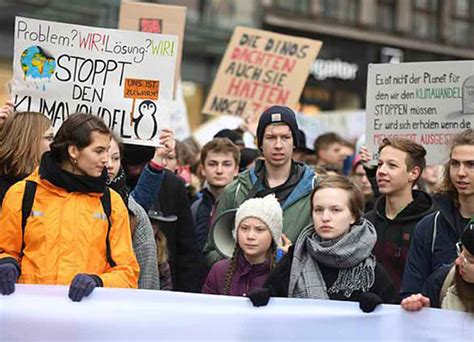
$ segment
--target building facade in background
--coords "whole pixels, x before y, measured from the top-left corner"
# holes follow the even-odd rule
[[[301,111],[308,113],[364,108],[368,64],[443,60],[474,59],[474,0],[253,0],[170,0],[147,2],[187,6],[187,19],[182,70],[184,90],[192,127],[196,127],[206,119],[200,112],[233,29],[237,25],[248,26],[321,40],[325,43],[313,66],[301,98]],[[0,51],[0,81],[3,85],[11,76],[11,61],[13,49],[13,31],[15,15],[94,26],[117,28],[120,0],[20,0],[14,1],[0,0],[0,37],[3,47]],[[0,100],[4,101],[7,97],[7,90],[0,86]]]

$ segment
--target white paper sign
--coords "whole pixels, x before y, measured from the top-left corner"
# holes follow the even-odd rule
[[[160,130],[164,127],[169,127],[169,120],[170,111],[166,109],[173,93],[175,63],[178,49],[178,41],[177,36],[90,27],[16,17],[13,71],[12,97],[16,111],[33,111],[42,112],[50,118],[56,130],[70,114],[81,112],[97,115],[126,142],[144,145],[156,145]]]
[[[397,136],[409,138],[423,145],[427,151],[427,164],[441,164],[445,162],[447,157],[447,147],[453,135],[469,128],[474,128],[474,61],[447,61],[445,62],[428,62],[393,64],[369,64],[367,95],[367,119],[366,124],[367,144],[374,152],[381,143],[384,137],[390,137]]]

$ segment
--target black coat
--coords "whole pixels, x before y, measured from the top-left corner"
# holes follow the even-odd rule
[[[364,215],[375,226],[377,233],[377,241],[373,252],[378,261],[382,264],[390,276],[397,290],[400,290],[402,278],[409,249],[413,233],[418,222],[424,217],[435,211],[435,206],[430,196],[422,191],[413,190],[413,201],[405,208],[392,220],[387,218],[385,214],[386,196],[379,197],[375,204],[374,209]]]
[[[200,292],[203,280],[203,259],[201,253],[198,251],[195,236],[195,230],[185,185],[181,179],[170,171],[165,170],[163,182],[157,198],[152,206],[151,210],[158,209],[167,217],[174,215],[178,218],[173,222],[159,222],[159,228],[166,237],[169,251],[169,261],[172,274],[174,290],[189,292]]]
[[[4,175],[0,176],[0,208],[1,208],[3,200],[7,192],[12,185],[19,181],[20,181],[26,177],[27,176],[21,177],[12,177],[7,175]]]
[[[271,272],[264,286],[270,290],[270,296],[275,297],[288,297],[288,290],[289,286],[291,265],[293,260],[294,246],[291,246],[287,255],[283,257],[276,267]],[[375,270],[375,280],[373,285],[369,292],[378,295],[385,304],[399,304],[400,300],[398,293],[384,268],[377,262]],[[327,287],[325,288],[330,288],[337,278],[339,269],[333,268],[318,264]],[[331,300],[351,301],[358,302],[360,297],[361,291],[354,291],[348,299],[340,292],[328,295]]]

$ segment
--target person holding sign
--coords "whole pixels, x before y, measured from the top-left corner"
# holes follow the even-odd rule
[[[257,129],[257,141],[265,160],[257,160],[255,167],[241,173],[233,183],[229,184],[220,196],[215,217],[228,210],[236,208],[249,198],[262,197],[274,193],[283,210],[283,232],[290,240],[294,242],[303,228],[310,224],[309,203],[309,195],[312,189],[313,179],[315,175],[313,170],[304,164],[292,161],[293,151],[298,145],[298,127],[295,114],[289,107],[281,106],[272,106],[263,112],[260,117]],[[211,242],[210,235],[204,251],[209,266],[222,259]]]
[[[12,101],[7,101],[4,106],[3,105],[0,109],[0,131],[8,117],[12,116],[14,111],[14,105]]]
[[[5,197],[0,218],[0,291],[4,296],[14,292],[16,282],[27,284],[70,284],[68,297],[75,301],[80,301],[97,287],[112,287],[137,288],[139,269],[132,247],[127,209],[119,195],[114,191],[106,187],[108,153],[111,137],[110,131],[101,119],[95,116],[86,114],[74,114],[69,117],[60,128],[51,145],[51,151],[44,153],[39,167],[32,175],[12,186]]]
[[[409,252],[402,285],[401,294],[404,297],[421,292],[424,284],[429,276],[441,266],[452,263],[456,257],[455,245],[465,228],[470,218],[474,216],[474,130],[468,129],[455,136],[451,143],[451,149],[448,163],[445,167],[445,173],[441,191],[433,197],[438,210],[422,219],[416,226]]]
[[[378,165],[376,171],[376,179],[379,190],[382,196],[377,199],[374,205],[374,209],[368,212],[365,216],[375,227],[377,231],[377,242],[374,249],[374,254],[391,276],[397,289],[400,289],[404,269],[409,247],[416,224],[424,217],[434,211],[433,201],[429,195],[422,191],[413,189],[414,185],[420,176],[426,163],[425,159],[426,151],[420,144],[405,138],[386,138],[380,146],[379,151]]]
[[[376,305],[382,303],[399,304],[398,294],[388,274],[372,254],[372,249],[376,242],[377,236],[375,228],[370,221],[362,217],[364,206],[364,198],[359,188],[345,176],[324,176],[315,187],[310,197],[311,201],[311,212],[313,224],[302,231],[297,241],[270,274],[264,288],[251,292],[249,296],[255,306],[265,305],[265,292],[268,296],[281,297],[323,299],[350,301],[359,301],[362,309],[367,312],[373,311]]]
[[[121,164],[121,160],[123,148],[121,140],[113,133],[109,151],[109,160],[107,165],[108,177],[107,185],[112,189],[119,193],[128,209],[130,218],[130,226],[132,234],[132,245],[140,267],[140,275],[138,281],[138,289],[160,290],[160,279],[158,266],[157,247],[154,236],[153,228],[145,210],[130,196],[128,188],[126,184],[126,176]]]

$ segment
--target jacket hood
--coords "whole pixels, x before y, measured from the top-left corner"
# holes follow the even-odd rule
[[[422,191],[418,190],[412,190],[413,201],[401,211],[392,221],[395,222],[406,222],[411,221],[418,220],[422,218],[432,212],[436,208],[430,195]],[[386,196],[382,196],[375,202],[374,209],[377,215],[378,216],[384,219],[386,218],[385,212],[386,200]]]
[[[303,174],[300,180],[288,196],[282,205],[282,209],[284,210],[311,193],[313,185],[313,179],[315,175],[314,171],[306,165],[301,163],[297,163],[298,166],[304,168]],[[250,181],[246,181],[248,188],[251,189],[258,179],[255,170],[255,166],[250,169],[239,176],[239,180],[244,176]]]

